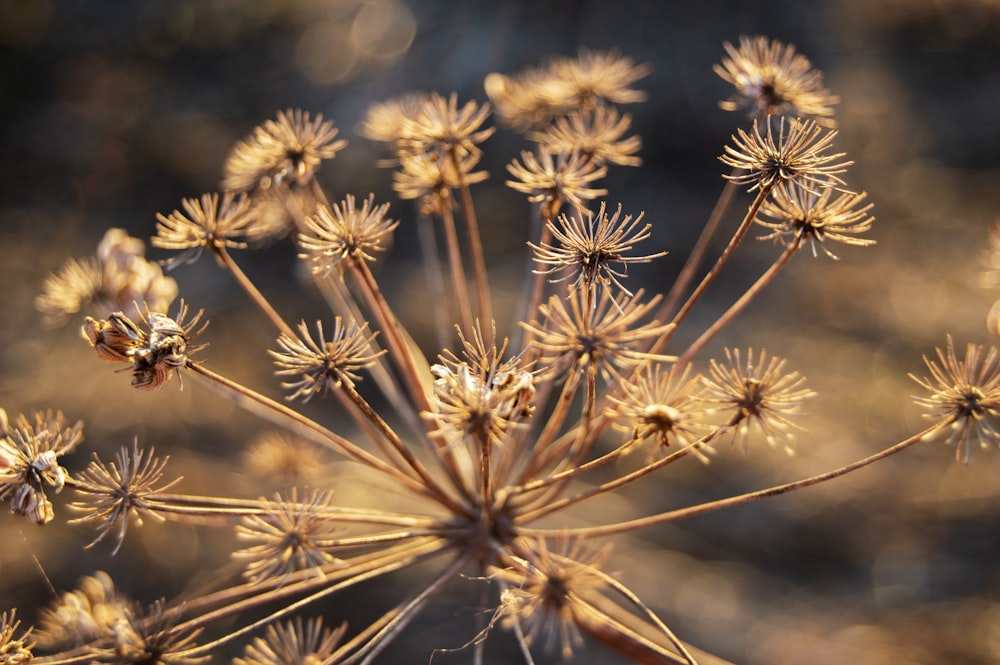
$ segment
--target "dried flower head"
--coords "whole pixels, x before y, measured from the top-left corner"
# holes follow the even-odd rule
[[[987,448],[991,444],[1000,444],[1000,431],[997,426],[1000,409],[1000,353],[994,346],[987,349],[980,345],[968,344],[964,359],[959,360],[956,355],[952,338],[948,336],[945,350],[936,348],[937,361],[923,357],[931,377],[920,378],[910,375],[930,395],[914,397],[915,403],[926,410],[924,417],[949,426],[951,431],[946,443],[956,446],[956,458],[968,464],[973,443],[978,443],[981,448]]]
[[[439,214],[450,208],[452,202],[451,189],[459,186],[463,183],[469,185],[485,181],[489,174],[485,171],[473,171],[480,158],[479,154],[470,154],[460,158],[456,169],[452,160],[433,156],[402,153],[400,157],[400,170],[394,174],[393,190],[403,199],[419,199],[421,213],[426,215]]]
[[[588,186],[607,175],[607,167],[598,164],[578,151],[560,151],[555,154],[539,149],[537,155],[526,151],[521,152],[522,164],[515,159],[507,166],[507,170],[516,179],[505,181],[508,186],[529,196],[529,201],[541,204],[541,215],[543,219],[552,219],[565,201],[578,210],[585,207],[584,202],[607,194],[607,190]]]
[[[298,325],[299,336],[293,339],[282,333],[278,340],[280,351],[270,351],[279,369],[277,375],[299,379],[282,383],[282,387],[293,392],[287,396],[288,401],[300,398],[308,402],[314,395],[338,388],[343,384],[352,387],[360,378],[358,371],[371,366],[385,351],[375,350],[374,341],[377,333],[370,333],[367,324],[360,325],[352,319],[345,325],[340,317],[336,317],[330,340],[327,342],[321,321],[316,322],[317,340],[312,339],[305,321]]]
[[[181,202],[186,214],[175,209],[169,216],[157,213],[156,235],[151,240],[153,246],[183,253],[166,263],[168,267],[194,262],[205,248],[216,255],[225,248],[244,248],[248,245],[243,240],[252,232],[250,225],[253,221],[250,198],[242,195],[236,196],[227,191],[220,199],[218,194],[204,194],[200,199],[186,198]]]
[[[710,428],[702,421],[705,411],[703,404],[698,398],[702,381],[701,375],[691,376],[691,365],[686,365],[681,369],[673,367],[667,371],[660,363],[643,369],[632,382],[621,382],[622,396],[608,396],[614,405],[610,413],[624,423],[620,427],[629,433],[636,444],[651,440],[650,461],[674,443],[681,447],[690,447],[699,458],[706,461],[702,451],[714,452],[707,443],[697,443]]]
[[[578,623],[585,623],[580,614],[589,612],[587,599],[607,585],[597,571],[607,558],[611,547],[589,552],[577,541],[566,555],[551,551],[544,541],[518,541],[517,550],[523,552],[524,559],[512,559],[510,567],[493,569],[494,576],[501,582],[503,589],[498,615],[502,622],[516,624],[529,646],[541,641],[543,650],[552,651],[557,646],[563,658],[570,658],[582,642]]]
[[[565,83],[570,97],[565,101],[572,107],[587,107],[605,103],[622,104],[641,102],[646,99],[645,93],[631,88],[632,84],[648,75],[652,68],[647,64],[636,65],[633,60],[614,51],[600,52],[582,49],[576,58],[555,58],[549,66],[553,76]]]
[[[296,617],[294,621],[289,621],[276,625],[269,625],[263,637],[257,637],[245,648],[244,657],[233,659],[233,665],[331,665],[337,661],[330,659],[347,628],[345,623],[335,629],[323,628],[322,618],[317,617],[303,624],[302,617]]]
[[[332,121],[324,121],[321,113],[312,118],[309,113],[297,109],[278,112],[276,120],[268,120],[232,150],[224,167],[223,189],[243,193],[255,189],[265,190],[285,184],[305,185],[310,181],[322,161],[333,158],[348,142],[336,138],[338,132]]]
[[[512,427],[530,417],[533,411],[532,400],[535,393],[533,374],[523,366],[520,357],[502,359],[507,347],[507,339],[498,348],[495,338],[495,329],[491,342],[487,345],[477,327],[471,342],[458,330],[462,345],[462,358],[447,350],[439,356],[440,362],[430,368],[435,378],[433,400],[435,411],[424,416],[442,425],[443,432],[454,432],[499,444],[503,443]]]
[[[41,610],[36,636],[39,646],[47,650],[70,649],[83,646],[98,639],[111,637],[115,628],[126,621],[128,601],[117,592],[110,576],[102,570],[81,579],[75,590],[64,593],[47,607]]]
[[[122,545],[130,520],[141,526],[143,517],[162,518],[151,503],[156,494],[164,492],[178,482],[179,478],[157,487],[169,458],[158,459],[153,448],[146,451],[140,449],[136,439],[130,448],[123,447],[116,453],[116,461],[106,465],[96,454],[86,470],[77,476],[75,488],[82,500],[72,503],[69,508],[86,515],[71,521],[97,523],[98,536],[87,546],[92,547],[113,532],[116,543],[111,554],[116,554]]]
[[[631,116],[627,114],[620,114],[612,107],[598,106],[591,108],[577,110],[567,116],[558,118],[543,131],[531,133],[530,137],[547,150],[554,153],[576,151],[600,164],[609,163],[624,166],[639,166],[642,160],[635,155],[641,148],[641,138],[637,135],[622,138],[631,127]]]
[[[106,320],[96,320],[87,316],[82,333],[102,360],[132,362],[132,385],[141,390],[157,389],[165,385],[173,372],[177,372],[189,362],[189,356],[205,346],[189,344],[205,330],[208,322],[197,328],[204,312],[200,311],[185,324],[188,308],[183,302],[174,318],[150,311],[140,317],[145,330],[121,312],[114,313]]]
[[[268,509],[260,514],[247,516],[237,528],[237,537],[249,543],[248,547],[234,552],[233,557],[247,560],[244,574],[247,579],[257,582],[273,578],[282,578],[297,570],[312,570],[318,575],[322,575],[324,566],[338,564],[339,560],[330,554],[323,541],[332,537],[338,528],[334,519],[326,511],[332,503],[332,492],[314,491],[300,501],[298,489],[293,487],[289,493],[277,495],[274,501],[266,502]]]
[[[737,128],[738,136],[733,136],[733,145],[725,146],[725,154],[719,158],[722,162],[744,172],[726,176],[730,180],[742,185],[751,185],[750,191],[762,188],[772,188],[782,181],[791,181],[804,189],[832,187],[840,188],[846,184],[836,175],[844,172],[853,162],[837,162],[845,153],[828,153],[837,132],[833,130],[824,131],[815,121],[779,118],[777,131],[771,116],[760,123],[755,119],[751,133]],[[761,134],[761,124],[765,124],[766,134]]]
[[[17,635],[21,621],[16,618],[16,609],[9,612],[0,613],[0,664],[7,665],[27,665],[33,658],[32,650],[35,645],[30,639],[31,627]]]
[[[813,391],[804,388],[805,378],[797,372],[785,372],[786,360],[768,354],[763,349],[755,361],[753,349],[748,349],[744,362],[738,349],[727,349],[725,351],[726,360],[723,364],[714,359],[710,360],[710,376],[703,379],[706,391],[700,398],[704,401],[721,405],[711,410],[729,415],[726,426],[735,432],[734,441],[739,438],[744,455],[748,452],[748,443],[752,430],[759,430],[772,447],[780,445],[791,455],[794,451],[789,445],[794,436],[794,431],[803,429],[789,418],[798,415],[803,401],[816,395]]]
[[[785,115],[793,117],[814,117],[818,123],[831,127],[835,125],[832,107],[841,101],[824,87],[822,72],[814,68],[808,58],[796,52],[795,46],[761,36],[741,36],[738,48],[727,42],[723,45],[728,55],[713,69],[717,74],[736,88],[735,97],[719,103],[721,108],[732,111],[748,107],[759,120],[771,115]]]
[[[373,104],[369,107],[361,124],[359,133],[366,138],[374,141],[395,144],[403,138],[406,124],[415,120],[428,101],[429,95],[422,93],[411,93],[389,100]]]
[[[665,255],[665,251],[642,256],[628,256],[634,245],[650,237],[651,223],[639,228],[645,214],[622,216],[621,203],[610,217],[606,214],[606,206],[603,201],[596,216],[588,210],[586,222],[580,210],[568,216],[564,214],[558,217],[557,222],[549,221],[547,227],[559,245],[546,243],[537,244],[527,243],[534,251],[535,261],[542,265],[541,274],[568,273],[555,281],[573,278],[572,287],[592,289],[596,283],[605,286],[612,284],[628,295],[633,295],[621,282],[630,264],[646,263]]]
[[[196,665],[208,661],[212,656],[196,655],[186,653],[195,647],[194,641],[203,629],[185,630],[176,630],[177,625],[181,617],[181,610],[177,608],[167,609],[163,600],[158,600],[144,610],[137,604],[131,604],[126,608],[125,621],[114,625],[114,645],[109,656],[117,663],[133,665]],[[98,660],[103,660],[105,650],[100,650]]]
[[[242,466],[248,473],[260,479],[276,479],[285,486],[298,482],[312,482],[318,480],[325,472],[327,457],[323,452],[310,442],[282,431],[270,430],[256,436],[242,454]]]
[[[4,409],[0,408],[0,500],[10,499],[10,509],[12,513],[25,516],[37,524],[42,525],[51,521],[54,517],[52,505],[45,492],[46,488],[51,488],[57,493],[61,491],[67,479],[67,472],[59,464],[59,457],[72,451],[83,439],[81,420],[72,426],[67,426],[64,416],[58,412],[36,412],[32,421],[20,413],[11,425]]]
[[[144,243],[121,229],[113,228],[107,231],[99,245],[96,256],[81,260],[69,259],[56,274],[51,275],[45,280],[43,291],[35,300],[36,308],[44,314],[46,325],[59,325],[86,307],[96,316],[105,317],[116,311],[126,311],[132,314],[139,314],[135,303],[146,302],[155,309],[166,310],[178,295],[178,287],[173,279],[165,276],[160,266],[144,259]]]
[[[876,241],[856,236],[870,230],[875,218],[868,214],[874,204],[865,202],[867,194],[847,192],[833,198],[834,189],[825,187],[818,193],[790,184],[782,184],[773,190],[771,198],[764,203],[755,222],[773,231],[760,239],[773,239],[787,246],[793,243],[809,242],[815,257],[818,244],[826,255],[834,259],[839,258],[826,247],[826,240],[857,246],[872,246]],[[770,218],[775,221],[765,221],[761,216]]]
[[[398,222],[385,217],[389,204],[374,206],[374,195],[370,194],[359,210],[356,206],[354,197],[347,194],[342,204],[320,205],[313,216],[306,218],[303,232],[299,236],[301,247],[306,251],[299,257],[311,260],[314,274],[326,276],[344,261],[374,261],[377,254],[384,251]]]
[[[538,309],[546,321],[545,327],[536,322],[520,324],[536,336],[532,344],[542,352],[547,375],[558,374],[571,367],[582,370],[588,368],[598,371],[607,378],[619,376],[618,369],[650,360],[675,360],[671,357],[654,355],[638,350],[643,341],[653,339],[672,327],[655,322],[639,323],[660,301],[659,295],[641,304],[643,293],[641,289],[633,296],[624,293],[616,299],[608,288],[599,289],[599,295],[594,299],[587,289],[576,289],[565,299],[554,295]]]
[[[567,101],[571,96],[569,85],[552,74],[548,69],[528,68],[512,76],[492,73],[485,78],[484,88],[494,107],[495,113],[505,125],[521,130],[540,127],[550,122],[553,116],[561,114],[569,110]]]
[[[495,128],[480,129],[491,111],[488,104],[480,105],[474,101],[469,101],[460,108],[457,104],[457,94],[453,93],[447,98],[434,92],[423,100],[420,110],[415,117],[406,119],[403,123],[400,140],[401,147],[410,153],[444,157],[453,154],[460,158],[472,154],[479,155],[478,145],[494,133]]]

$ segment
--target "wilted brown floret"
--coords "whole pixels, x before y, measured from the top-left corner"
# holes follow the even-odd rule
[[[303,232],[298,236],[304,252],[299,258],[311,260],[314,274],[326,276],[345,260],[374,261],[377,254],[384,250],[398,222],[385,217],[389,204],[374,206],[374,195],[369,195],[360,208],[356,208],[354,196],[348,194],[342,204],[320,205],[313,216],[306,218]]]
[[[20,629],[20,621],[16,617],[16,609],[9,612],[3,612],[0,616],[0,663],[7,665],[27,665],[33,658],[32,650],[36,643],[30,640],[31,628],[17,634]]]
[[[760,210],[760,215],[775,221],[767,221],[758,216],[754,222],[773,231],[760,239],[774,239],[787,246],[794,242],[809,242],[815,257],[817,245],[832,259],[838,259],[825,245],[826,240],[857,246],[872,246],[876,241],[856,236],[870,230],[875,219],[867,213],[874,207],[871,202],[865,203],[866,193],[842,193],[833,199],[833,188],[825,188],[819,193],[795,186],[782,184],[776,188]]]
[[[0,408],[0,500],[10,499],[11,513],[23,515],[40,526],[49,522],[54,518],[52,505],[45,492],[48,487],[59,493],[67,480],[67,473],[59,464],[59,457],[72,451],[82,440],[82,421],[68,428],[62,413],[52,411],[36,412],[32,420],[21,414],[10,424],[5,409]]]
[[[816,393],[804,388],[805,378],[797,372],[785,372],[786,360],[767,355],[763,349],[755,360],[753,349],[748,349],[744,362],[739,350],[726,348],[726,363],[710,360],[710,376],[703,379],[706,391],[700,398],[704,401],[721,405],[712,410],[729,416],[726,426],[734,430],[734,439],[740,439],[744,455],[748,452],[749,438],[753,430],[759,430],[772,447],[781,444],[789,454],[794,453],[789,443],[794,436],[793,431],[803,429],[791,420],[790,416],[799,415],[802,403]]]
[[[565,201],[575,209],[584,209],[584,202],[606,194],[608,190],[589,187],[589,185],[607,175],[607,168],[599,165],[592,159],[576,151],[560,151],[555,155],[545,150],[539,150],[537,155],[526,151],[521,152],[522,165],[515,159],[507,166],[507,170],[516,179],[505,181],[508,186],[529,196],[529,201],[541,204],[542,219],[551,219]]]
[[[332,665],[338,661],[329,660],[346,630],[347,625],[343,624],[336,629],[323,628],[321,617],[317,617],[304,623],[301,617],[296,617],[294,621],[289,621],[276,625],[269,625],[263,637],[258,637],[246,646],[243,657],[233,659],[233,665]]]
[[[179,256],[169,261],[167,265],[172,267],[178,264],[194,262],[205,248],[214,254],[226,248],[244,248],[248,245],[243,241],[251,232],[250,225],[253,221],[250,198],[243,196],[236,196],[227,191],[220,199],[218,194],[205,194],[199,199],[183,199],[182,204],[186,214],[175,209],[169,216],[157,213],[156,235],[150,240],[155,247],[182,252]]]
[[[441,425],[442,431],[453,432],[489,440],[497,444],[503,443],[512,427],[530,417],[533,411],[532,400],[535,394],[534,377],[524,366],[518,357],[502,360],[507,346],[506,339],[498,348],[495,339],[487,346],[477,328],[473,341],[467,340],[459,330],[463,349],[461,359],[447,349],[439,358],[440,362],[430,367],[434,378],[434,412],[425,415]]]
[[[618,111],[610,107],[599,106],[594,108],[578,110],[565,117],[560,117],[543,131],[530,134],[530,138],[536,141],[547,150],[554,153],[576,151],[600,164],[609,163],[625,166],[639,166],[642,160],[635,155],[641,148],[641,138],[637,135],[623,138],[631,126],[631,116],[627,114],[619,115]]]
[[[913,398],[915,403],[926,410],[924,417],[950,426],[951,432],[946,443],[956,446],[956,459],[968,463],[974,442],[984,449],[991,444],[1000,444],[1000,430],[997,425],[1000,414],[1000,353],[994,346],[987,349],[980,345],[968,344],[964,359],[958,360],[952,339],[949,335],[945,349],[936,348],[937,361],[923,357],[931,376],[923,378],[910,374],[911,378],[930,394]]]
[[[718,75],[736,88],[736,95],[727,101],[720,102],[720,108],[731,111],[748,107],[759,120],[771,115],[785,115],[793,117],[814,117],[818,123],[831,127],[835,125],[832,106],[841,101],[823,86],[823,76],[806,57],[796,52],[795,47],[763,36],[741,36],[738,48],[727,42],[723,45],[728,55],[713,69]]]
[[[43,291],[35,300],[36,308],[44,314],[46,325],[60,325],[73,315],[86,308],[99,317],[105,317],[116,311],[125,311],[133,315],[139,314],[136,303],[146,302],[152,309],[166,310],[177,296],[178,290],[176,282],[171,278],[165,276],[160,266],[144,259],[144,242],[129,235],[121,229],[114,228],[107,231],[98,247],[96,257],[80,260],[69,259],[57,274],[51,275],[45,280]]]
[[[290,400],[300,398],[308,402],[314,395],[324,393],[345,384],[351,388],[360,377],[358,371],[371,366],[384,351],[375,350],[373,343],[376,333],[371,333],[366,324],[359,325],[353,319],[345,325],[340,317],[336,317],[331,339],[326,339],[321,321],[316,322],[317,339],[313,340],[304,321],[298,325],[299,336],[293,339],[282,333],[277,342],[282,351],[269,351],[279,369],[275,374],[299,379],[282,383],[282,388],[292,391],[286,398]]]
[[[115,627],[126,621],[128,600],[119,595],[110,576],[102,570],[81,579],[75,590],[64,593],[47,607],[41,610],[36,635],[39,646],[47,650],[68,649],[82,646],[99,638],[111,638]]]
[[[247,560],[244,576],[251,581],[260,581],[271,578],[281,578],[297,570],[314,570],[317,575],[322,575],[322,566],[339,562],[324,546],[323,541],[332,537],[337,530],[334,519],[323,510],[331,505],[332,493],[315,491],[300,501],[298,490],[293,487],[290,493],[277,495],[274,501],[267,502],[268,510],[258,515],[247,516],[237,528],[237,534],[240,539],[249,542],[249,546],[234,553],[234,557]]]
[[[132,385],[141,390],[159,389],[168,382],[172,373],[185,366],[189,359],[189,355],[201,349],[203,345],[189,346],[190,342],[202,333],[208,322],[196,329],[204,312],[200,311],[188,322],[184,321],[188,311],[183,302],[174,319],[152,311],[140,316],[144,329],[120,312],[114,313],[106,320],[96,320],[87,316],[82,333],[102,360],[132,362]]]
[[[558,245],[545,243],[538,245],[527,243],[534,251],[534,259],[545,267],[538,272],[545,274],[565,272],[565,276],[555,281],[573,278],[573,287],[593,288],[594,284],[608,285],[613,284],[628,295],[633,295],[620,281],[627,276],[628,265],[636,263],[646,263],[667,254],[663,252],[641,256],[626,256],[636,243],[650,238],[650,224],[637,228],[645,215],[641,213],[633,219],[632,215],[622,215],[621,204],[610,217],[606,213],[606,207],[603,201],[596,216],[588,211],[586,222],[580,210],[568,216],[561,214],[556,222],[550,221],[546,224]]]
[[[112,554],[116,554],[122,545],[130,519],[141,525],[144,517],[162,518],[149,503],[151,498],[173,486],[179,479],[157,487],[169,458],[158,459],[152,449],[145,451],[138,448],[138,444],[135,440],[131,448],[122,447],[117,453],[115,462],[106,464],[95,455],[88,468],[77,477],[76,489],[82,500],[72,503],[70,509],[87,514],[72,521],[96,523],[98,535],[87,547],[92,547],[112,533],[116,542]]]
[[[311,118],[310,113],[296,109],[277,113],[277,120],[268,120],[232,150],[224,167],[223,189],[243,193],[255,189],[265,190],[285,184],[305,185],[310,181],[322,161],[333,158],[335,154],[346,146],[346,140],[336,140],[338,132],[332,121],[324,121],[321,113]]]
[[[819,189],[832,186],[838,188],[846,184],[836,175],[844,172],[853,162],[837,162],[845,153],[828,153],[837,132],[833,130],[824,132],[813,120],[786,120],[783,116],[777,121],[777,131],[771,117],[761,122],[754,121],[752,132],[748,133],[737,128],[738,136],[733,136],[733,146],[725,146],[725,154],[719,158],[722,162],[744,172],[725,177],[741,185],[751,185],[750,190],[772,187],[783,181],[793,183],[804,189]],[[765,124],[766,134],[761,134],[761,124]]]

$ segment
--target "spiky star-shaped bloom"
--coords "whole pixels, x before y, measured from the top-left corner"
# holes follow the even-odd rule
[[[547,150],[555,153],[563,151],[569,152],[577,151],[599,164],[610,163],[623,166],[639,166],[642,160],[635,155],[642,147],[641,137],[634,135],[623,138],[631,127],[631,116],[627,114],[620,114],[612,107],[598,106],[593,108],[574,111],[567,116],[559,118],[543,131],[530,134],[530,138],[536,141]]]
[[[348,144],[345,140],[336,139],[338,132],[332,121],[324,121],[321,113],[311,117],[309,112],[289,109],[278,113],[276,119],[267,121],[255,129],[251,135],[237,144],[230,154],[224,168],[223,188],[237,193],[258,189],[265,190],[285,184],[305,185],[310,181],[322,161],[332,158]]]
[[[639,227],[645,214],[623,216],[620,203],[612,215],[606,214],[606,205],[603,201],[596,216],[587,210],[585,221],[580,210],[571,215],[560,215],[556,222],[550,221],[546,224],[557,244],[543,243],[539,245],[528,243],[533,250],[535,261],[547,267],[537,272],[544,274],[564,272],[569,273],[555,281],[573,278],[573,288],[591,288],[596,284],[605,285],[613,284],[629,296],[633,294],[622,284],[621,279],[625,278],[628,265],[636,263],[647,263],[666,254],[662,252],[641,256],[628,256],[634,245],[650,237],[651,224]]]
[[[164,492],[181,479],[176,479],[164,485],[157,487],[169,458],[158,459],[153,449],[146,451],[139,449],[137,439],[130,448],[122,447],[116,455],[116,461],[106,464],[95,455],[89,467],[77,477],[76,489],[82,499],[70,505],[74,511],[87,513],[71,522],[97,522],[98,535],[87,547],[93,546],[114,532],[116,544],[111,554],[116,555],[122,544],[131,519],[141,526],[143,517],[163,519],[149,502],[158,493]]]
[[[785,115],[793,117],[814,117],[818,123],[831,127],[835,125],[832,107],[841,100],[824,87],[822,72],[814,68],[808,58],[796,52],[795,46],[761,36],[741,36],[738,48],[727,42],[723,44],[728,56],[713,68],[716,74],[734,86],[736,94],[729,100],[720,102],[720,108],[731,111],[748,107],[759,119],[771,115]]]
[[[245,647],[244,656],[233,660],[233,665],[316,665],[339,662],[330,660],[347,627],[346,623],[332,630],[323,626],[321,617],[317,617],[304,623],[301,617],[296,617],[294,621],[287,621],[277,625],[269,624],[263,637],[257,637]]]
[[[607,288],[599,289],[600,295],[593,299],[587,289],[576,289],[565,299],[553,295],[547,303],[540,306],[539,311],[546,320],[546,325],[522,322],[522,326],[536,336],[533,343],[542,353],[547,373],[558,374],[571,367],[581,369],[592,368],[608,378],[619,376],[619,369],[648,360],[674,360],[674,358],[649,354],[638,349],[642,342],[656,337],[672,327],[668,324],[660,324],[656,321],[645,323],[640,322],[659,302],[659,296],[641,304],[642,289],[633,296],[623,294],[616,299]]]
[[[607,189],[590,188],[590,184],[604,177],[607,173],[607,167],[598,164],[578,151],[563,151],[553,154],[545,150],[539,150],[537,155],[526,151],[521,152],[521,163],[515,159],[507,166],[507,170],[516,179],[506,181],[507,186],[529,195],[529,201],[541,204],[542,219],[551,219],[563,202],[568,203],[578,210],[585,208],[584,202],[607,194]]]
[[[841,188],[846,184],[836,175],[844,172],[854,162],[838,161],[846,153],[830,153],[832,142],[838,133],[834,130],[824,131],[815,121],[795,119],[789,120],[782,116],[777,122],[777,130],[772,116],[761,122],[754,120],[752,132],[737,129],[737,135],[732,137],[733,145],[725,146],[725,154],[719,157],[720,161],[743,172],[725,177],[739,185],[751,185],[749,191],[774,187],[780,182],[793,182],[805,189],[831,187]]]
[[[347,195],[342,203],[329,206],[320,204],[315,215],[306,218],[304,231],[298,237],[305,252],[299,257],[311,260],[314,274],[326,276],[345,260],[374,261],[377,254],[385,250],[392,232],[399,223],[385,217],[389,204],[374,206],[374,195],[370,194],[359,209],[352,195]]]
[[[245,196],[235,196],[229,191],[220,198],[217,193],[205,194],[199,199],[186,198],[181,201],[185,212],[175,210],[169,215],[157,214],[156,234],[151,240],[153,246],[182,253],[167,263],[168,267],[194,262],[205,248],[216,254],[224,248],[244,248],[248,245],[241,240],[253,232],[250,226],[255,220],[251,212],[251,200]]]
[[[728,415],[726,425],[734,431],[735,438],[740,440],[744,454],[748,453],[748,443],[752,431],[759,430],[773,448],[781,444],[790,455],[794,452],[789,443],[794,436],[794,431],[803,429],[789,418],[800,414],[803,401],[814,396],[814,391],[804,388],[805,378],[797,372],[785,372],[786,360],[768,354],[763,349],[755,360],[753,349],[748,349],[744,362],[739,349],[725,350],[725,363],[711,359],[710,364],[710,376],[703,378],[706,391],[701,400],[720,405],[712,410]]]
[[[277,341],[281,351],[269,351],[279,369],[277,375],[299,379],[282,383],[282,387],[292,391],[287,397],[288,401],[300,398],[306,403],[315,395],[339,387],[343,384],[352,387],[360,378],[358,371],[371,366],[385,351],[375,350],[373,343],[377,333],[371,333],[366,324],[359,325],[352,320],[345,324],[340,317],[336,317],[331,337],[327,341],[321,321],[316,322],[317,338],[312,337],[305,322],[300,322],[298,328],[299,334],[295,339],[282,334]]]
[[[987,349],[980,345],[968,344],[964,358],[960,360],[956,354],[952,338],[948,336],[945,349],[936,348],[937,361],[923,357],[931,377],[919,378],[911,373],[911,378],[927,391],[928,395],[914,397],[915,403],[926,410],[924,418],[950,425],[951,431],[946,443],[956,446],[956,458],[966,463],[970,460],[973,442],[986,449],[991,444],[1000,444],[1000,430],[997,425],[1000,414],[1000,353],[994,346]]]
[[[404,120],[401,130],[400,145],[413,154],[435,155],[443,157],[453,153],[459,158],[472,154],[481,154],[478,145],[494,133],[495,128],[480,129],[490,113],[490,106],[486,104],[480,105],[474,101],[469,101],[459,109],[455,92],[446,98],[440,94],[434,93],[422,100],[422,105],[415,117]]]
[[[773,231],[760,239],[773,239],[787,246],[794,242],[809,243],[815,257],[818,245],[828,257],[835,259],[839,258],[825,245],[827,240],[855,246],[870,246],[875,244],[874,240],[857,236],[870,230],[875,218],[868,214],[874,204],[865,201],[867,193],[842,192],[835,199],[833,188],[825,188],[819,193],[792,185],[780,185],[772,192],[772,196],[764,203],[755,222]],[[774,220],[768,221],[760,216]]]

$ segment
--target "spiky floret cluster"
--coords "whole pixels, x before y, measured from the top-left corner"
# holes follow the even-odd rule
[[[569,511],[589,511],[610,494],[692,455],[706,462],[716,440],[731,435],[745,451],[755,435],[788,450],[801,406],[813,393],[783,359],[730,349],[702,375],[693,369],[696,356],[774,276],[805,241],[871,245],[857,236],[872,226],[863,194],[842,193],[845,163],[814,120],[760,118],[725,150],[731,183],[748,186],[756,197],[727,246],[698,286],[690,288],[702,258],[693,254],[667,301],[625,288],[629,264],[651,262],[664,252],[635,254],[636,244],[652,239],[652,224],[601,204],[596,216],[584,206],[605,192],[595,185],[611,166],[637,164],[638,137],[624,137],[631,120],[613,106],[643,98],[633,86],[649,69],[615,53],[584,52],[514,76],[490,75],[486,88],[504,121],[531,131],[537,149],[510,166],[511,186],[539,205],[538,234],[529,242],[538,263],[509,338],[497,333],[471,187],[487,176],[478,167],[490,106],[435,94],[409,96],[373,107],[362,132],[394,150],[395,186],[401,197],[419,199],[428,268],[458,325],[437,330],[447,343],[434,364],[426,360],[370,268],[388,248],[396,224],[370,195],[359,207],[351,194],[331,206],[314,174],[345,145],[330,122],[297,110],[278,114],[234,150],[227,163],[225,187],[249,192],[247,200],[213,195],[185,202],[186,215],[159,216],[158,246],[183,253],[209,248],[275,326],[278,350],[271,352],[290,400],[333,395],[365,436],[349,437],[191,359],[201,313],[186,322],[186,306],[173,318],[154,308],[132,315],[118,311],[85,320],[84,335],[100,358],[126,364],[138,390],[160,388],[180,372],[296,436],[364,469],[362,484],[377,476],[403,498],[402,508],[349,507],[355,493],[290,487],[270,499],[174,494],[161,481],[165,463],[135,444],[71,477],[57,459],[78,444],[80,432],[51,414],[9,423],[0,409],[0,497],[40,524],[54,516],[44,490],[69,485],[82,496],[74,506],[98,532],[95,543],[112,534],[119,548],[128,526],[149,517],[235,532],[242,578],[218,575],[220,587],[191,597],[190,603],[160,601],[143,609],[122,596],[103,572],[86,579],[44,613],[36,639],[51,654],[38,663],[114,662],[189,665],[243,637],[250,640],[237,664],[372,663],[453,580],[474,580],[494,613],[469,632],[474,663],[484,661],[485,638],[498,627],[510,629],[528,665],[538,650],[553,647],[569,658],[586,634],[637,661],[695,665],[697,657],[635,593],[605,569],[609,546],[589,548],[589,542],[833,480],[953,426],[962,450],[973,437],[996,439],[998,352],[971,348],[960,362],[951,347],[928,365],[933,378],[917,380],[932,395],[918,400],[936,422],[929,429],[857,462],[813,477],[719,500],[602,524],[570,525]],[[289,325],[228,255],[247,239],[243,215],[267,210],[287,229],[317,286],[337,310],[332,333]],[[758,279],[687,347],[671,348],[674,333],[726,264],[755,219],[787,246]],[[303,625],[300,612],[345,589],[419,566],[420,575],[396,579],[414,587],[365,627],[324,631],[318,619]],[[10,614],[0,617],[0,647],[23,660],[32,648]],[[790,50],[749,44],[807,83],[815,80]],[[730,48],[720,73],[737,81],[739,53]],[[198,645],[194,640],[207,623],[225,624],[213,641]],[[598,468],[608,475],[584,486]]]

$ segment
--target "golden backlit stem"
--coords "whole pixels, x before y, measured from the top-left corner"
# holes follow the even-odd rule
[[[347,264],[355,278],[363,298],[376,319],[378,327],[386,341],[386,347],[400,372],[401,378],[419,412],[431,412],[432,410],[409,346],[401,333],[401,325],[386,300],[365,260],[351,256],[347,260]]]
[[[561,538],[585,538],[609,536],[629,532],[748,503],[801,489],[834,479],[870,465],[926,439],[939,430],[951,426],[956,418],[949,418],[872,455],[833,470],[806,478],[748,493],[618,523],[600,526],[572,528],[558,530],[548,529],[520,528],[519,532],[527,536]]]
[[[231,257],[224,246],[213,246],[212,249],[220,264],[228,270],[237,282],[278,329],[280,331],[292,339],[297,339],[297,335],[292,328],[288,325],[235,262]]]
[[[739,185],[731,180],[727,180],[725,186],[686,261],[657,313],[656,319],[666,320],[673,316],[680,301],[704,258],[712,238],[717,230],[722,219],[729,208],[735,193],[739,189]],[[735,168],[732,173],[733,177],[738,176],[743,170]]]
[[[473,269],[477,292],[479,311],[478,319],[483,326],[490,326],[494,320],[489,284],[482,241],[471,193],[460,165],[456,148],[453,146],[448,153],[459,182],[458,187],[463,214],[466,224],[472,256]]]
[[[405,461],[440,502],[456,514],[470,514],[468,507],[460,504],[447,494],[444,490],[403,443],[398,436],[353,387],[345,383],[340,387],[343,393],[371,423],[391,446]]]
[[[452,287],[463,331],[468,335],[474,330],[474,319],[466,285],[467,281],[454,217],[450,205],[444,204],[441,210],[441,218],[445,236]],[[449,194],[448,201],[452,199]]]
[[[675,366],[682,366],[691,360],[712,338],[735,318],[774,278],[800,247],[802,237],[798,234],[793,241],[789,244],[778,258],[744,294],[738,299],[707,329],[692,343],[676,361]]]
[[[405,474],[347,440],[292,409],[206,368],[202,365],[188,361],[186,368],[205,385],[220,393],[241,407],[293,432],[344,455],[357,462],[387,475],[418,494],[426,496],[433,496],[421,482]]]
[[[651,353],[657,353],[662,350],[676,329],[678,324],[682,321],[708,288],[715,280],[749,229],[761,207],[771,192],[773,185],[760,186],[755,198],[742,221],[713,267],[694,290],[671,321],[673,327],[657,338],[650,350]]]
[[[291,595],[289,587],[295,587],[292,593],[298,594],[321,586],[319,590],[274,612],[259,620],[243,626],[213,641],[171,654],[175,658],[188,658],[202,654],[209,654],[218,647],[242,635],[260,628],[309,605],[323,598],[367,580],[377,578],[410,565],[438,551],[441,547],[441,542],[431,542],[434,547],[426,550],[400,554],[395,551],[391,557],[384,557],[360,567],[358,571],[338,583],[331,584],[329,577],[321,577],[269,591],[231,604],[177,625],[170,630],[170,634],[185,634],[211,623],[246,611],[262,605],[271,603],[279,597]]]

